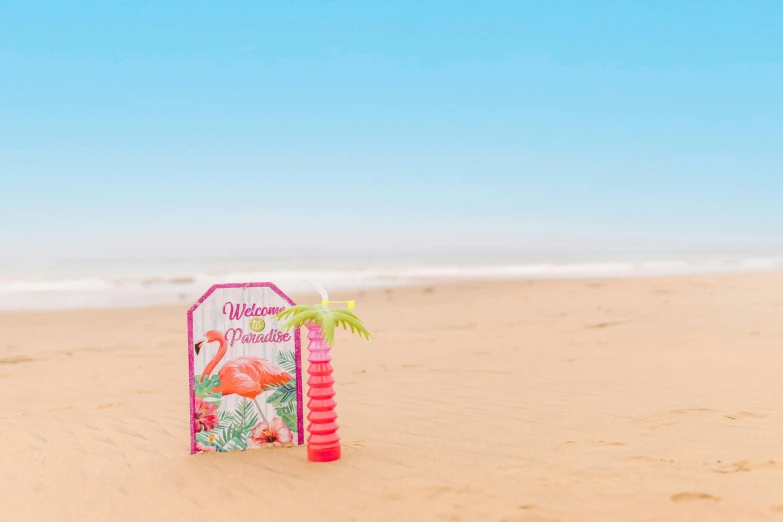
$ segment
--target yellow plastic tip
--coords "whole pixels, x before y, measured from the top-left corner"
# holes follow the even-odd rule
[[[327,306],[331,303],[342,304],[347,304],[348,308],[352,309],[355,308],[355,302],[354,300],[348,301],[328,301],[324,300],[323,302],[322,300],[322,305]]]

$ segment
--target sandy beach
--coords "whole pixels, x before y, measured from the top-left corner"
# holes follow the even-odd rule
[[[277,520],[576,521],[783,520],[783,273],[764,273],[643,279],[480,282],[393,289],[333,297],[358,299],[357,309],[376,338],[372,343],[340,334],[333,351],[344,458],[332,464],[308,463],[304,447],[190,456],[185,306],[0,314],[0,382],[6,391],[0,416],[3,520],[28,522]]]

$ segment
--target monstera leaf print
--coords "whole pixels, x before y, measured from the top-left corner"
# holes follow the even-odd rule
[[[195,395],[209,402],[214,403],[219,402],[222,398],[222,393],[215,393],[212,391],[214,387],[220,386],[221,383],[219,375],[208,376],[204,378],[203,382],[201,382],[201,376],[198,375],[194,377],[195,382],[194,387]]]

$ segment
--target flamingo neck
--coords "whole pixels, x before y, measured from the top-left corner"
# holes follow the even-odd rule
[[[202,383],[205,376],[209,376],[216,366],[225,355],[227,352],[227,341],[223,339],[219,341],[219,348],[216,354],[212,359],[206,366],[202,374],[201,379]]]

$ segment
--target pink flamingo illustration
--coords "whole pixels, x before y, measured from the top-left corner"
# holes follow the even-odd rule
[[[266,391],[269,385],[280,384],[285,384],[293,378],[290,374],[275,366],[265,359],[245,355],[226,361],[218,373],[221,385],[214,387],[212,392],[226,395],[235,394],[253,401],[263,421],[268,422],[256,398]],[[227,352],[228,344],[223,333],[216,330],[206,331],[205,338],[196,342],[194,348],[197,355],[204,343],[219,342],[219,347],[217,353],[206,366],[201,376],[200,382],[211,373]]]

